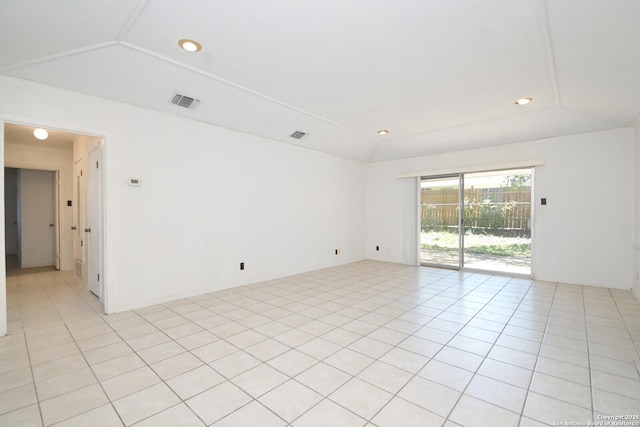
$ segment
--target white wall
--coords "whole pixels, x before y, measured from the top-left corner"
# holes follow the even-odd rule
[[[544,166],[537,167],[535,173],[535,189],[536,195],[534,245],[534,274],[537,279],[627,289],[631,288],[633,259],[634,205],[635,184],[634,165],[634,131],[626,128],[608,131],[555,138],[431,156],[369,164],[367,186],[367,258],[396,262],[403,262],[403,231],[406,227],[402,180],[397,178],[402,173],[445,170],[475,166],[492,165],[538,159],[544,160]],[[540,206],[540,197],[547,197],[548,205]],[[380,245],[380,252],[375,251],[375,245]]]
[[[46,147],[44,143],[42,147],[22,144],[18,141],[5,141],[4,152],[6,166],[28,169],[59,171],[60,185],[59,203],[60,207],[60,242],[61,270],[73,270],[73,255],[71,227],[73,223],[73,208],[67,206],[66,201],[73,199],[72,174],[72,150]]]
[[[113,312],[244,284],[361,260],[365,257],[365,201],[366,167],[361,163],[256,137],[177,117],[60,89],[0,76],[0,117],[5,120],[38,123],[76,132],[105,135],[105,269],[107,309]],[[144,184],[140,187],[128,187],[127,178],[140,178]],[[239,263],[245,261],[246,269],[240,272]],[[342,249],[341,256],[333,255],[336,248]]]
[[[640,301],[640,122],[639,120],[634,130],[635,130],[635,189],[634,193],[635,205],[635,223],[634,264],[633,291],[636,297]]]

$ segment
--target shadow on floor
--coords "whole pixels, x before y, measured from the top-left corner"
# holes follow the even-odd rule
[[[57,271],[55,266],[36,267],[30,268],[20,268],[17,255],[6,255],[6,276],[9,277],[20,276],[20,275],[37,273],[46,272]]]

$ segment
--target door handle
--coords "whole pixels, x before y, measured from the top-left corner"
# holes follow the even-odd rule
[[[91,228],[86,228],[85,227],[84,232],[91,232]]]

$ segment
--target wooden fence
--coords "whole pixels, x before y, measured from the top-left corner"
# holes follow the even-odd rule
[[[464,190],[464,223],[465,229],[503,230],[519,230],[530,231],[531,196],[530,187],[525,187],[519,191],[507,188],[469,188]],[[446,188],[426,188],[421,190],[422,222],[422,231],[444,228],[456,227],[458,223],[459,202],[458,204],[459,193],[456,189]]]

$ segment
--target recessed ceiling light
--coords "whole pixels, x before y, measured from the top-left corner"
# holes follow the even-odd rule
[[[389,133],[389,130],[383,129],[376,132],[380,135],[385,135]]]
[[[518,105],[525,105],[533,101],[533,98],[529,97],[524,97],[526,98],[520,98],[515,101],[515,104]]]
[[[48,138],[48,134],[47,130],[40,128],[38,128],[34,130],[33,133],[36,138],[40,140],[45,140]]]
[[[180,39],[178,43],[180,47],[189,52],[196,52],[201,50],[202,49],[202,45],[196,41],[195,40],[187,39]]]

